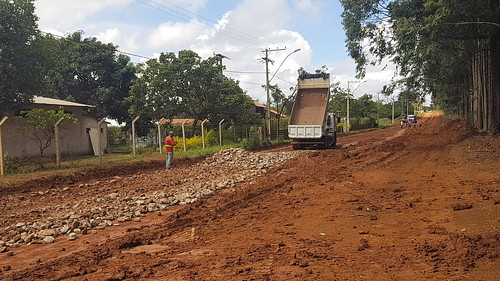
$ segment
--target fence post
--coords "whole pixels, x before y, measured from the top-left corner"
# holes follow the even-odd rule
[[[222,119],[219,123],[219,134],[220,146],[222,146],[222,123],[223,123],[225,119]]]
[[[97,133],[98,135],[98,145],[99,159],[102,164],[102,150],[101,137],[102,139],[101,132],[101,126],[103,122],[104,122],[106,118],[102,118],[98,123]]]
[[[0,175],[3,176],[4,176],[5,172],[4,165],[3,144],[2,137],[2,127],[3,123],[9,118],[6,116],[4,116],[2,120],[0,122]]]
[[[161,126],[159,120],[157,123],[158,130],[158,134],[159,148],[159,153],[161,156],[162,152],[162,146],[161,131]]]
[[[182,123],[181,127],[182,126],[183,143],[183,147],[185,153],[186,151],[186,143],[185,128],[185,123],[188,121],[186,120]]]
[[[205,144],[204,129],[204,123],[208,121],[208,119],[204,119],[206,120],[202,121],[201,125],[202,133],[202,144],[204,150],[205,148]]]
[[[135,127],[135,123],[139,118],[139,116],[137,116],[134,120],[133,118],[132,125],[132,135],[133,151],[133,156],[137,155],[136,154],[136,140]]]
[[[65,119],[62,117],[55,123],[54,127],[55,131],[55,137],[56,155],[56,163],[59,169],[60,169],[60,152],[59,135],[59,124]]]

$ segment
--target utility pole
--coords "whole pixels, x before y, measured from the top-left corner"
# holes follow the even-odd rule
[[[221,76],[223,76],[223,59],[230,59],[230,58],[224,55],[220,54],[215,54],[214,52],[214,56],[218,57],[219,61],[219,65],[221,66]]]
[[[395,120],[394,116],[395,112],[394,107],[394,97],[395,96],[391,95],[392,101],[392,123],[390,124],[394,124],[394,118]]]
[[[268,67],[269,61],[269,52],[286,50],[286,48],[278,48],[274,49],[266,49],[261,52],[265,52],[265,58],[262,58],[265,60],[266,66],[266,84],[267,104],[267,110],[266,114],[267,124],[267,130],[269,138],[271,138],[271,125],[270,104],[270,96],[269,87],[270,89],[269,80],[269,65]]]
[[[349,88],[350,81],[348,81],[347,92],[347,97],[346,114],[346,132],[349,132],[350,115],[349,108],[349,100],[350,90],[350,86]]]

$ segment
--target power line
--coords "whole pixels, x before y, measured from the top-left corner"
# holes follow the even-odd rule
[[[179,9],[184,11],[193,16],[198,17],[207,21],[214,24],[218,24],[218,22],[214,20],[208,18],[201,15],[188,10],[167,0],[158,0],[169,4]],[[238,34],[247,38],[251,40],[256,40],[261,42],[265,44],[273,44],[270,42],[264,41],[257,37],[252,35],[247,34],[238,30],[234,29],[230,27],[226,27],[226,33],[228,31],[227,30],[234,31],[234,33]],[[173,9],[169,9],[177,13],[180,13],[178,12],[173,10]]]
[[[240,73],[245,74],[246,72],[246,74],[250,73],[259,74],[263,74],[266,72],[264,71],[238,71],[224,70],[224,72],[233,73]]]
[[[184,13],[180,12],[161,4],[157,2],[152,2],[160,7],[153,5],[141,0],[135,0],[144,5],[164,13],[185,21],[188,21],[193,18]],[[242,34],[240,35],[233,32],[226,30],[220,30],[220,33],[224,35],[253,45],[260,46],[256,41],[266,42],[254,37],[241,32],[236,32]],[[217,24],[217,22],[211,20],[204,17],[198,15],[182,8],[167,1],[163,0],[163,1],[168,3],[183,10],[187,11],[187,12],[205,19],[210,22]],[[199,23],[196,20],[193,24],[201,27],[211,31],[212,29],[203,24]]]
[[[76,41],[72,40],[69,38],[51,33],[50,32],[40,31],[40,32],[44,34],[49,35],[75,43],[82,44],[87,44],[86,42],[80,41]],[[152,59],[152,58],[141,55],[136,54],[129,52],[123,51],[116,49],[115,51],[122,54],[137,57],[147,59]]]

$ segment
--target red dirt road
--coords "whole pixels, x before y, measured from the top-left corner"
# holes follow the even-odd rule
[[[0,279],[7,280],[500,280],[500,142],[498,138],[477,135],[468,131],[463,122],[449,121],[437,113],[429,113],[422,119],[422,127],[401,130],[398,126],[373,131],[340,136],[337,150],[302,151],[299,157],[271,168],[265,174],[248,179],[204,197],[191,204],[166,207],[163,211],[150,212],[138,222],[130,221],[100,230],[93,230],[74,241],[56,237],[56,243],[23,245],[0,254]],[[110,192],[133,194],[145,193],[177,184],[187,177],[195,178],[195,161],[177,161],[173,171],[164,172],[163,163],[149,163],[112,169],[101,169],[67,178],[45,179],[1,189],[0,229],[35,216],[46,216],[44,212],[36,213],[25,211],[35,206],[51,206],[65,202],[73,204],[91,197],[107,196]],[[208,177],[198,179],[206,182],[223,168],[205,171]],[[241,169],[231,168],[223,173],[236,173]],[[38,192],[54,195],[39,197]]]

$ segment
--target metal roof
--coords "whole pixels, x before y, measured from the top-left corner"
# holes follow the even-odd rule
[[[91,105],[90,105],[73,102],[66,101],[58,99],[43,97],[38,96],[34,96],[33,101],[34,104],[43,104],[52,105],[65,106],[84,107],[95,107]]]

